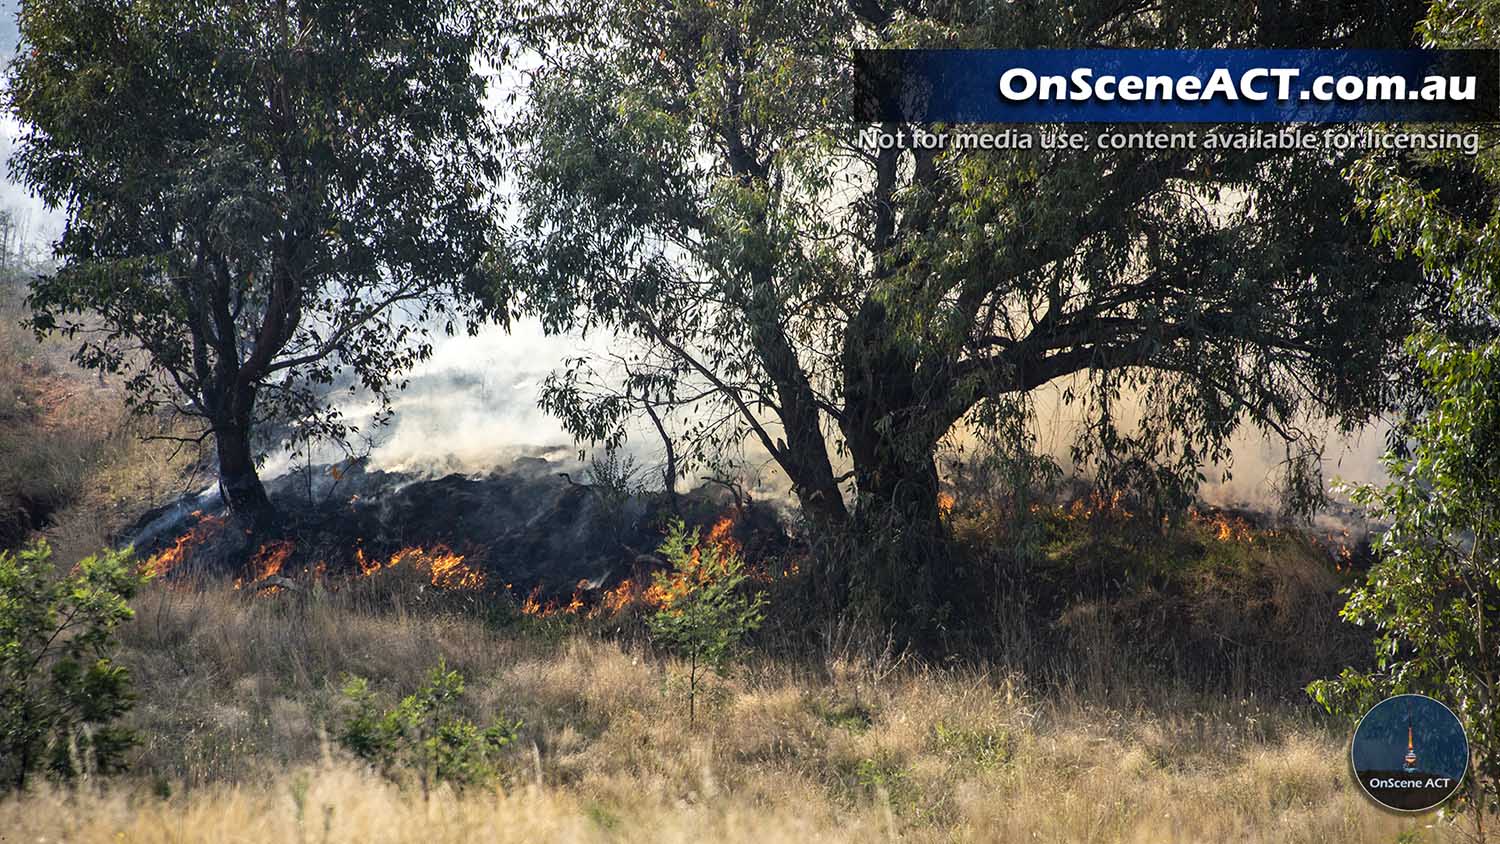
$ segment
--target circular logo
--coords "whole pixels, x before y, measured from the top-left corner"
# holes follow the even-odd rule
[[[1463,726],[1451,710],[1443,704],[1425,695],[1405,694],[1389,698],[1374,706],[1358,723],[1351,745],[1352,768],[1359,784],[1370,798],[1385,807],[1402,812],[1421,812],[1435,808],[1455,793],[1463,780],[1469,761],[1469,746]]]

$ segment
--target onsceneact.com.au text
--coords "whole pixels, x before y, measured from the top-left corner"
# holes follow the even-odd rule
[[[1237,74],[1226,68],[1217,68],[1206,76],[1154,74],[1099,74],[1091,67],[1077,67],[1067,74],[1039,74],[1029,68],[1019,67],[1002,72],[997,83],[1000,97],[1006,102],[1053,101],[1067,102],[1242,101],[1382,102],[1407,100],[1429,102],[1472,101],[1477,97],[1475,76],[1426,75],[1418,82],[1399,75],[1337,75],[1321,74],[1304,79],[1299,68],[1271,67],[1250,68]]]

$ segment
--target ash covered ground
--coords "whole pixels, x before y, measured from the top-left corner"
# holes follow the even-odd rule
[[[782,556],[792,544],[776,507],[749,499],[731,486],[709,483],[682,494],[625,490],[580,479],[574,464],[523,456],[501,469],[475,474],[428,475],[367,469],[363,463],[318,467],[274,479],[267,486],[282,519],[273,531],[254,533],[237,525],[213,489],[181,498],[145,514],[120,535],[158,576],[169,578],[233,576],[241,586],[294,588],[313,579],[345,580],[420,558],[437,586],[502,589],[543,601],[585,599],[665,565],[655,553],[667,524],[675,517],[742,550],[749,559],[764,560]]]

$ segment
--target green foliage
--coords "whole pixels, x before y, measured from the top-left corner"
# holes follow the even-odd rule
[[[15,553],[0,551],[0,790],[22,789],[39,770],[61,781],[96,773],[111,773],[124,768],[124,754],[135,742],[134,735],[113,723],[132,706],[129,672],[111,660],[117,626],[134,616],[128,602],[144,582],[129,551],[108,551],[82,560],[65,576],[57,577],[48,545],[42,542]]]
[[[645,493],[645,486],[640,477],[640,468],[633,457],[614,449],[604,449],[602,453],[597,453],[592,457],[588,470],[588,480],[591,490],[600,504],[600,520],[607,529],[621,536],[634,523],[629,508],[630,502]]]
[[[253,465],[250,436],[268,420],[292,422],[291,441],[343,437],[357,431],[324,401],[331,385],[344,373],[383,401],[401,373],[430,354],[429,326],[453,327],[452,291],[478,288],[493,226],[491,186],[499,172],[494,133],[483,101],[486,82],[471,61],[489,46],[486,17],[465,2],[398,0],[371,4],[66,0],[20,4],[18,50],[9,67],[5,105],[24,127],[10,165],[24,185],[67,212],[56,272],[36,279],[29,300],[37,333],[60,331],[79,340],[76,360],[87,367],[123,374],[135,409],[170,408],[198,418],[216,436],[226,495],[253,508],[266,506]]]
[[[939,751],[955,760],[971,764],[984,769],[989,769],[1002,765],[1011,759],[1014,753],[1015,739],[1007,732],[955,725],[951,726],[942,722],[934,724],[934,743]]]
[[[870,709],[857,701],[825,701],[820,700],[812,702],[811,711],[828,725],[857,734],[865,733],[873,725],[874,716]]]
[[[923,797],[920,787],[901,760],[886,752],[881,752],[875,756],[860,759],[852,765],[841,765],[841,778],[853,796],[869,799],[876,798],[886,802],[896,814],[919,821],[923,811]]]
[[[608,831],[612,831],[619,827],[621,822],[620,816],[604,804],[597,801],[591,801],[584,804],[583,809],[585,815],[602,829]]]
[[[653,592],[661,606],[647,621],[653,643],[689,661],[689,724],[694,723],[701,672],[707,668],[721,673],[728,668],[744,638],[759,627],[763,619],[764,592],[747,595],[742,587],[746,579],[743,560],[735,550],[710,542],[701,542],[696,528],[689,532],[679,519],[672,524],[660,550],[672,566],[670,570],[655,573]]]
[[[903,790],[907,780],[907,771],[897,763],[886,759],[864,758],[857,763],[853,771],[856,782],[862,787],[873,790],[882,789],[892,792]]]
[[[351,710],[339,736],[342,745],[394,783],[403,784],[414,777],[426,799],[440,782],[458,789],[491,782],[501,774],[500,753],[516,740],[521,722],[501,722],[482,728],[455,711],[465,686],[462,676],[441,663],[431,671],[423,687],[385,709],[364,678],[350,677],[342,690]]]
[[[1410,344],[1426,375],[1426,387],[1439,400],[1416,424],[1409,456],[1389,455],[1386,466],[1393,480],[1385,485],[1354,488],[1353,497],[1390,526],[1375,543],[1379,558],[1364,583],[1352,590],[1343,615],[1355,623],[1375,626],[1377,671],[1368,675],[1346,670],[1340,678],[1313,683],[1309,691],[1329,709],[1355,714],[1387,693],[1425,692],[1451,705],[1466,725],[1475,754],[1476,778],[1491,801],[1500,782],[1500,714],[1495,697],[1500,687],[1500,501],[1500,342],[1472,351],[1433,336],[1421,336]]]

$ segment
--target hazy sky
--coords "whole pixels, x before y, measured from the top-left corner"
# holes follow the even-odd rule
[[[0,181],[0,209],[11,210],[24,225],[28,238],[33,246],[43,246],[56,238],[61,229],[61,215],[47,208],[10,179],[9,168],[6,164],[3,168],[4,179]],[[16,19],[17,3],[12,0],[0,0],[0,50],[7,62],[14,51],[17,39]],[[0,117],[0,159],[7,163],[19,133],[19,125],[6,114]]]
[[[17,39],[17,33],[15,17],[17,8],[14,2],[0,2],[0,9],[4,10],[3,17],[0,21],[0,47],[7,53],[13,50]]]

